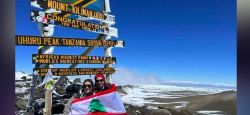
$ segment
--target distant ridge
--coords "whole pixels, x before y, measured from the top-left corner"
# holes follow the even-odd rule
[[[237,88],[237,87],[233,85],[227,84],[220,83],[222,84],[216,83],[203,83],[199,82],[187,81],[171,81],[162,83],[160,84],[164,85],[170,85],[184,87],[193,87],[208,88],[215,88],[228,89],[235,90],[236,92]]]

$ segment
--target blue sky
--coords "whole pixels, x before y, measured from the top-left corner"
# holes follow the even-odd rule
[[[122,67],[141,75],[142,76],[152,75],[164,81],[173,80],[189,81],[210,82],[236,84],[236,0],[159,0],[154,2],[139,0],[128,1],[122,0],[110,0],[112,14],[116,16],[116,23],[115,27],[119,29],[119,38],[112,38],[113,40],[118,39],[125,40],[126,44],[126,48],[113,48],[112,52],[114,57],[117,57],[117,64],[113,65],[116,67]],[[29,12],[31,8],[28,0],[16,0],[16,34],[27,35],[39,35],[37,23],[29,21]],[[31,54],[37,53],[37,47],[16,46],[16,71],[22,70],[30,73],[35,65],[31,63]],[[55,31],[54,36],[63,37],[94,38],[98,35],[86,31],[62,27],[55,27]],[[77,55],[84,51],[85,48],[57,47],[54,53],[59,54]],[[104,48],[96,48],[90,55],[104,56]],[[82,65],[77,67],[101,67],[104,65]],[[69,65],[58,64],[54,67],[68,67]]]

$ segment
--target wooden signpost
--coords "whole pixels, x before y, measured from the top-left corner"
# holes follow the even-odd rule
[[[106,79],[108,83],[112,83],[111,76],[116,70],[111,65],[116,63],[116,58],[112,56],[111,49],[114,47],[125,47],[125,42],[122,40],[109,40],[113,37],[118,37],[118,29],[110,26],[115,24],[115,16],[108,14],[110,11],[109,0],[31,0],[31,6],[41,9],[46,11],[30,11],[30,20],[40,23],[42,25],[41,32],[42,36],[38,36],[16,35],[16,45],[21,46],[40,46],[37,54],[32,54],[32,63],[35,64],[34,72],[30,90],[29,94],[29,98],[27,108],[27,112],[32,115],[34,110],[33,105],[36,85],[38,77],[42,78],[50,72],[53,76],[61,76],[54,85],[53,87],[48,88],[48,83],[52,83],[54,81],[47,81],[46,85],[45,102],[45,108],[44,115],[51,115],[52,99],[52,92],[55,88],[66,76],[85,75],[106,74]],[[59,26],[74,28],[84,30],[91,32],[98,33],[98,37],[96,39],[66,38],[52,37],[54,30],[54,25]],[[80,55],[59,55],[53,54],[54,48],[56,46],[79,47],[89,47]],[[95,47],[105,47],[105,56],[87,56]],[[75,68],[77,64],[104,64],[104,68]],[[52,64],[71,64],[70,68],[51,68],[49,65]],[[87,20],[95,20],[100,21],[100,24],[96,23],[85,21]],[[91,4],[95,4],[97,2],[93,9],[88,9]],[[94,9],[98,6],[104,6],[104,8]]]
[[[61,26],[67,27],[84,30],[96,33],[105,34],[109,35],[113,37],[118,37],[117,31],[119,31],[115,28],[106,26],[101,24],[97,24],[90,22],[82,21],[65,17],[58,15],[44,12],[40,11],[31,11],[30,17],[31,21],[37,22],[45,24],[49,24]]]
[[[20,35],[16,35],[16,45],[34,46],[63,46],[80,47],[121,47],[121,48],[125,47],[125,41],[121,40],[101,40],[91,39],[73,38],[69,38],[51,37],[46,37],[34,36]]]
[[[69,64],[73,63],[82,64],[115,64],[116,62],[116,58],[114,57],[109,57],[93,56],[87,56],[71,55],[61,55],[45,54],[33,54],[32,57],[32,63],[49,64]]]
[[[51,71],[54,76],[69,76],[84,75],[88,75],[105,74],[112,74],[116,71],[115,70],[114,68],[107,67],[109,68],[51,68]],[[46,76],[48,72],[48,69],[50,68],[36,68],[33,70],[37,72],[39,76]]]
[[[103,8],[99,8],[100,6],[104,6],[104,0],[98,0],[98,1],[102,1],[97,5],[94,7],[98,7],[93,9],[93,10],[85,8],[88,6],[88,5],[94,2],[96,2],[97,0],[76,0],[66,1],[68,2],[62,0],[58,1],[59,0],[31,0],[31,6],[40,9],[53,9],[57,10],[52,14],[59,15],[65,17],[69,17],[73,19],[84,20],[96,20],[111,24],[112,25],[116,24],[115,23],[115,17],[114,15],[110,15],[101,11],[105,10]],[[99,10],[97,11],[94,10]],[[106,4],[105,5],[106,7]],[[58,13],[59,12],[61,13]]]
[[[107,19],[107,17],[104,13],[97,11],[92,10],[84,8],[82,5],[81,7],[79,2],[77,6],[77,3],[67,3],[55,0],[49,0],[45,1],[41,0],[37,1],[31,0],[31,3],[37,2],[35,3],[38,5],[32,4],[30,4],[34,7],[41,9],[41,8],[45,10],[48,9],[54,9],[62,12],[58,15],[63,15],[64,17],[68,17],[69,15],[74,14],[79,15],[85,17],[90,17],[97,20],[103,20]],[[91,0],[93,1],[88,1],[84,4],[88,4],[95,0]],[[65,16],[66,15],[68,16]]]

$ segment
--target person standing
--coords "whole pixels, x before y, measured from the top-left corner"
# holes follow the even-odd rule
[[[105,80],[105,76],[102,74],[96,74],[95,77],[95,92],[98,93],[98,92],[106,90],[111,88],[112,85],[111,84],[106,82]]]
[[[81,96],[75,95],[73,95],[69,100],[65,106],[64,109],[63,113],[68,115],[70,113],[71,109],[70,110],[71,103],[74,99],[78,98],[82,98],[93,95],[94,93],[94,84],[92,80],[90,79],[86,79],[83,83],[83,87],[81,91],[83,92],[79,95]]]
[[[86,79],[83,83],[83,85],[82,92],[80,97],[82,98],[93,95],[94,93],[94,84],[92,80],[90,79]]]

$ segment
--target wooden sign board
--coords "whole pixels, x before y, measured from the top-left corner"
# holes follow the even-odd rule
[[[46,54],[32,54],[32,63],[47,64],[73,64],[71,63],[78,64],[110,64],[115,64],[116,62],[116,58],[114,57],[109,57],[93,56],[87,56],[71,55],[62,55]]]
[[[109,35],[114,37],[118,37],[117,31],[119,31],[115,28],[106,26],[99,24],[97,24],[89,22],[77,20],[65,17],[64,17],[57,15],[49,13],[47,13],[39,11],[31,11],[31,15],[30,17],[31,21],[38,22],[46,24],[49,24],[61,26],[73,28],[84,30],[101,34],[104,34]]]
[[[96,20],[101,20],[99,21],[105,20],[112,17],[113,20],[110,21],[114,21],[114,16],[105,15],[105,14],[99,11],[96,11],[84,8],[96,2],[96,0],[77,0],[73,2],[68,2],[64,1],[64,2],[56,0],[31,0],[31,6],[34,7],[41,9],[47,10],[50,9],[54,9],[58,11],[61,11],[61,13],[57,15],[60,15],[64,17],[68,17],[73,14],[82,16],[83,17],[90,17]],[[104,1],[102,1],[98,3],[101,4],[103,4]],[[100,7],[99,9],[95,9],[98,7],[94,7],[95,10],[100,10]]]
[[[90,39],[72,38],[68,38],[50,37],[46,37],[34,36],[20,35],[16,35],[15,37],[16,45],[36,46],[63,46],[80,47],[121,47],[121,48],[125,47],[125,41],[121,40],[102,40]]]
[[[69,76],[84,75],[88,75],[105,74],[112,74],[116,71],[114,70],[116,69],[109,67],[105,68],[51,68],[51,71],[54,76]],[[34,69],[35,73],[36,73],[40,76],[46,76],[48,72],[48,69],[50,68],[36,68]]]
[[[104,11],[105,7],[104,9],[105,4],[105,0],[30,0],[31,4],[31,6],[39,9],[51,8],[52,9],[57,9],[66,10],[62,8],[68,8],[68,10],[69,11],[72,11],[70,10],[69,10],[70,8],[73,10],[76,10],[71,8],[74,7],[77,7],[89,9],[95,11],[101,12]]]

